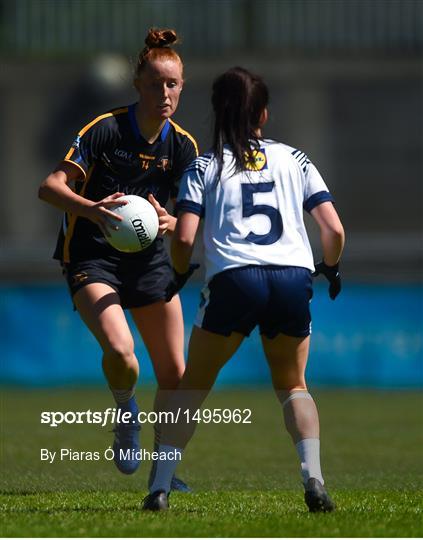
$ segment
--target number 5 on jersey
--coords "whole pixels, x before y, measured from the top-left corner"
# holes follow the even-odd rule
[[[270,220],[271,226],[269,232],[265,234],[255,234],[251,230],[244,240],[261,245],[267,245],[275,243],[281,237],[283,230],[282,218],[278,210],[271,206],[264,204],[255,204],[253,199],[254,193],[260,193],[271,192],[275,185],[275,181],[269,182],[262,182],[254,184],[241,184],[242,191],[243,217],[249,217],[258,214],[265,214]]]

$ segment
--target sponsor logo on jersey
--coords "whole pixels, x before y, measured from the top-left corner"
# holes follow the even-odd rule
[[[108,191],[123,191],[123,187],[121,186],[120,185],[119,180],[110,175],[106,174],[102,177],[101,187],[104,189]]]
[[[114,154],[118,157],[122,159],[129,160],[131,160],[133,156],[132,152],[131,152],[121,149],[116,148],[114,152]]]
[[[254,150],[250,156],[246,154],[245,159],[245,166],[247,170],[254,171],[259,171],[267,168],[267,160],[264,147],[258,150]]]
[[[167,156],[163,156],[158,160],[157,167],[163,171],[164,173],[172,168],[172,164],[168,157]]]
[[[79,148],[81,139],[80,135],[78,135],[75,140],[74,140],[72,144],[72,148]]]
[[[145,155],[147,154],[138,153],[140,154],[138,154],[141,161],[141,168],[145,170],[148,170],[150,165],[150,162],[156,159],[155,156]]]
[[[150,238],[145,228],[141,219],[137,218],[131,221],[141,245],[142,248],[148,247],[150,244]]]

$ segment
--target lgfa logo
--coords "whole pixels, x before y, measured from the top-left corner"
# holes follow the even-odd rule
[[[125,150],[124,150],[116,148],[114,152],[114,154],[118,157],[123,159],[128,160],[132,159],[133,153]]]

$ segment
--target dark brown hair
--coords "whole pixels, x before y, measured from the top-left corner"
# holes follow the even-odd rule
[[[145,39],[145,46],[141,52],[139,53],[135,76],[138,77],[145,66],[147,62],[160,58],[161,59],[169,59],[178,60],[181,64],[183,66],[182,60],[178,54],[172,47],[172,45],[177,44],[179,40],[175,30],[171,29],[165,29],[151,28],[148,33]]]
[[[255,148],[259,148],[259,142],[255,132],[259,125],[261,116],[268,103],[269,96],[267,87],[261,78],[240,67],[234,67],[219,76],[214,82],[212,92],[212,103],[215,115],[215,120],[213,142],[213,149],[218,162],[218,178],[223,168],[223,149],[225,144],[229,145],[234,155],[235,161],[235,173],[245,169],[246,159],[254,162],[253,153]]]

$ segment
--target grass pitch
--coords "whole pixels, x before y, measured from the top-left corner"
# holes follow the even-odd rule
[[[421,395],[411,392],[388,392],[325,391],[313,392],[320,411],[322,439],[322,466],[327,486],[338,507],[336,513],[325,515],[309,514],[303,501],[298,462],[294,447],[283,427],[281,409],[271,390],[227,390],[214,392],[204,405],[209,408],[251,408],[252,424],[201,424],[188,448],[178,474],[194,488],[195,494],[172,493],[170,512],[155,514],[140,512],[141,502],[146,493],[146,484],[150,463],[143,463],[139,471],[131,476],[123,476],[108,461],[56,461],[51,464],[40,460],[40,448],[47,448],[52,451],[68,448],[102,453],[112,442],[111,426],[103,427],[83,424],[65,425],[53,428],[40,424],[40,411],[104,410],[112,403],[105,389],[26,390],[2,390],[1,417],[2,430],[1,465],[1,536],[80,537],[88,536],[175,537],[257,536],[286,537],[418,537],[423,535],[422,449],[423,445],[423,403]],[[153,392],[139,392],[139,402],[143,409],[151,411]],[[152,426],[145,425],[142,431],[142,444],[149,450],[152,445]]]

